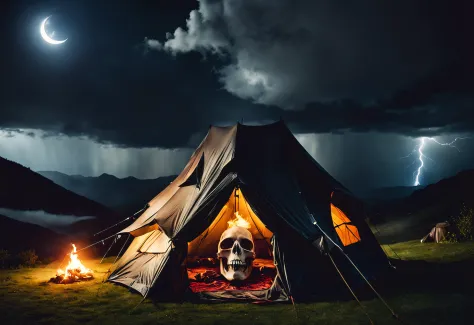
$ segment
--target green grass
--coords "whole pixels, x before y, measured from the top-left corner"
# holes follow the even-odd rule
[[[413,240],[411,241],[403,242],[390,245],[382,245],[382,247],[388,256],[393,259],[400,258],[406,260],[421,260],[429,262],[446,263],[458,262],[467,260],[474,259],[474,242],[454,243],[442,243],[438,244],[433,242],[422,243],[418,240]]]
[[[108,283],[101,283],[112,260],[110,259],[99,265],[97,260],[86,260],[83,264],[94,270],[96,278],[92,281],[65,285],[52,284],[47,282],[55,273],[58,263],[32,269],[0,270],[0,312],[2,324],[191,324],[243,324],[370,324],[355,301],[343,302],[296,304],[296,313],[293,306],[289,304],[269,305],[265,306],[239,303],[212,304],[170,303],[156,303],[146,300],[140,304],[141,296],[129,292],[126,288]],[[464,294],[457,284],[453,290],[439,290],[435,284],[426,288],[409,284],[385,295],[387,301],[407,324],[470,324],[471,317],[470,312],[474,305],[474,299],[467,289]],[[453,261],[471,261],[474,243],[460,244],[419,244],[415,242],[398,243],[391,246],[401,258],[434,262],[442,262],[449,267]],[[362,301],[366,309],[376,324],[398,324],[379,300]],[[470,271],[455,268],[462,274],[468,275]],[[451,281],[441,277],[439,281]]]

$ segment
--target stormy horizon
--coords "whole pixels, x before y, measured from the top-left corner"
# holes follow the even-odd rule
[[[16,47],[6,47],[1,56],[3,94],[0,100],[0,156],[22,164],[36,171],[57,171],[71,175],[98,176],[105,173],[122,178],[130,176],[146,179],[177,174],[205,135],[209,125],[229,125],[243,120],[245,124],[262,124],[282,119],[306,149],[328,172],[354,192],[383,187],[416,185],[426,185],[474,167],[473,64],[473,48],[469,33],[473,23],[467,16],[469,4],[455,5],[442,1],[362,3],[349,9],[334,3],[279,0],[275,2],[260,1],[254,4],[240,4],[230,1],[199,0],[175,3],[162,1],[150,6],[119,4],[113,12],[102,2],[87,6],[75,1],[57,8],[50,22],[58,37],[69,37],[66,43],[53,47],[38,36],[37,29],[44,16],[55,5],[39,2],[37,6],[17,1],[9,7],[12,18],[4,20],[6,42],[24,41]],[[419,170],[421,137],[431,138],[422,147],[423,168]]]

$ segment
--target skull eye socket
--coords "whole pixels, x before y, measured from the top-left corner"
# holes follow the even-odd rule
[[[220,247],[222,249],[228,249],[232,248],[233,244],[234,244],[235,240],[231,238],[227,238],[225,239],[221,242]]]
[[[245,249],[246,250],[251,250],[253,247],[253,243],[249,239],[243,238],[240,241],[240,243],[241,247]]]

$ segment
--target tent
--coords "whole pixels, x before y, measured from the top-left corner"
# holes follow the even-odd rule
[[[421,243],[424,243],[430,240],[435,241],[433,242],[439,243],[443,241],[448,233],[448,231],[450,226],[449,222],[444,222],[440,223],[437,223],[431,230],[428,234],[421,239]]]
[[[282,120],[268,125],[254,126],[239,124],[227,127],[210,126],[206,136],[176,179],[148,203],[146,210],[130,225],[117,234],[131,234],[133,240],[108,277],[108,281],[123,285],[147,297],[150,293],[167,300],[182,299],[188,295],[202,299],[221,300],[225,299],[279,301],[317,297],[324,299],[343,283],[337,272],[338,270],[353,287],[362,284],[361,276],[354,270],[354,264],[370,281],[389,266],[387,258],[364,219],[363,205],[348,190],[325,171],[300,144]],[[269,267],[274,271],[269,286],[228,286],[221,290],[211,285],[210,289],[197,292],[189,290],[194,279],[190,277],[190,266],[193,261],[203,266],[205,261],[215,261],[219,238],[237,212],[250,224],[249,232],[254,236],[257,271]]]

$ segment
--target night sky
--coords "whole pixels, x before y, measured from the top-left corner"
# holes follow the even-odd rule
[[[28,1],[16,0],[1,3],[1,34],[0,155],[37,170],[55,170],[67,173],[97,176],[105,172],[120,177],[132,176],[149,178],[178,173],[211,124],[228,125],[242,120],[246,123],[262,124],[283,118],[307,150],[334,176],[355,192],[383,186],[412,185],[418,163],[416,154],[406,158],[418,145],[420,136],[428,136],[444,143],[459,137],[473,137],[457,141],[455,149],[428,141],[423,152],[428,156],[421,183],[428,184],[467,168],[474,168],[474,26],[474,9],[472,1],[438,1],[434,0],[384,1],[231,0],[93,1]],[[41,20],[50,15],[48,30],[55,38],[68,37],[67,42],[59,45],[47,44],[39,34]]]

